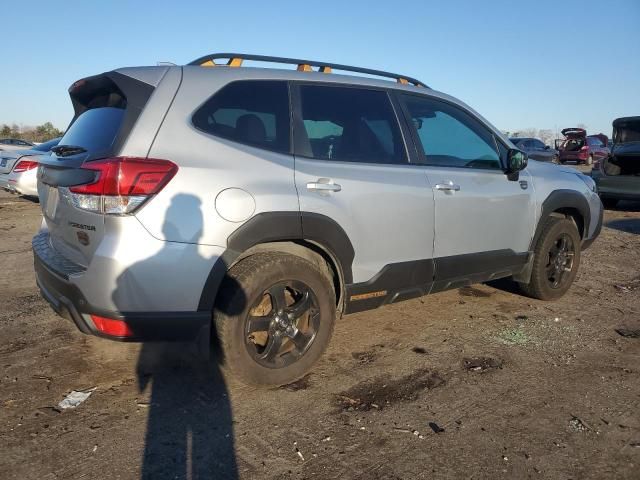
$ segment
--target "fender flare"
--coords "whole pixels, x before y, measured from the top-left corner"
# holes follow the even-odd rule
[[[541,213],[536,226],[535,232],[529,247],[530,255],[523,271],[513,277],[517,282],[528,283],[530,280],[533,263],[535,256],[534,254],[536,245],[539,240],[545,221],[554,212],[559,210],[568,208],[577,210],[582,217],[583,227],[582,237],[585,238],[588,234],[590,223],[590,209],[589,204],[585,197],[578,191],[566,189],[559,189],[551,192],[542,204]]]
[[[582,238],[587,237],[589,230],[591,217],[589,204],[586,198],[578,191],[566,189],[559,189],[551,192],[542,204],[541,212],[532,241],[530,245],[530,250],[533,251],[540,237],[545,220],[554,212],[563,209],[569,208],[577,210],[581,215],[583,223],[583,227]]]
[[[344,283],[349,285],[353,281],[352,266],[355,253],[352,243],[343,228],[336,222],[325,215],[309,212],[287,211],[279,212],[265,212],[256,215],[243,224],[228,237],[226,250],[214,264],[208,276],[202,291],[198,307],[198,311],[212,311],[214,306],[218,290],[229,269],[242,254],[251,248],[259,244],[282,241],[307,241],[312,242],[324,250],[336,262]]]

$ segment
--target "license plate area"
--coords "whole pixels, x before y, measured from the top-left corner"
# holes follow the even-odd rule
[[[46,202],[44,210],[44,214],[48,219],[53,220],[55,217],[59,200],[59,193],[57,187],[53,187],[49,186],[46,193]]]

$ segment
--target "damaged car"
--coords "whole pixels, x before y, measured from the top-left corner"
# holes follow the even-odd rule
[[[597,186],[597,190],[605,207],[614,208],[620,200],[631,200],[640,201],[640,116],[617,118],[613,122],[612,150],[611,154],[595,164],[591,174]]]
[[[559,152],[559,159],[560,163],[573,162],[591,165],[596,161],[600,161],[609,154],[608,139],[604,134],[587,135],[586,129],[576,127],[574,128],[565,128],[561,132],[565,138],[562,140],[556,140],[556,148]]]

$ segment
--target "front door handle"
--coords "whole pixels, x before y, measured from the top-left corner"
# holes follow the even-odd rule
[[[311,182],[306,184],[307,189],[311,191],[316,191],[322,194],[327,194],[331,192],[337,192],[341,191],[341,185],[334,183],[331,179],[325,178],[320,178],[315,182]]]
[[[460,186],[456,184],[455,185],[452,181],[449,181],[441,183],[435,185],[435,189],[437,190],[446,191],[458,191],[460,190]]]

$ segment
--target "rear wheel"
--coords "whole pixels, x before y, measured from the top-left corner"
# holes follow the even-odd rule
[[[554,155],[551,160],[551,162],[555,164],[559,164],[560,163],[559,158],[559,156],[558,155]]]
[[[616,207],[618,203],[618,199],[608,198],[601,198],[603,205],[606,209],[612,209]]]
[[[586,159],[586,164],[588,165],[592,165],[593,163],[593,155],[589,155],[587,161]]]
[[[336,313],[336,304],[333,284],[325,271],[311,261],[291,255],[276,253],[254,254],[230,269],[218,298],[214,313],[214,320],[223,359],[223,365],[247,383],[274,386],[290,383],[305,375],[324,352],[332,334]]]
[[[581,239],[575,223],[569,218],[549,217],[546,221],[541,234],[534,249],[534,257],[531,278],[528,284],[519,284],[524,293],[531,297],[543,300],[554,300],[563,296],[571,286],[577,274],[580,260]]]

